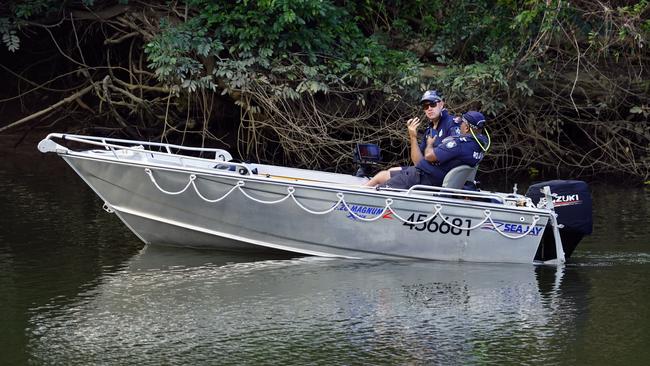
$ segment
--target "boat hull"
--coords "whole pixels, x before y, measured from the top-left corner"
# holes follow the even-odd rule
[[[282,250],[311,255],[359,258],[405,258],[460,261],[532,263],[549,217],[534,210],[503,207],[483,202],[427,197],[346,187],[316,186],[304,182],[268,180],[262,175],[240,175],[228,172],[198,173],[190,169],[161,167],[141,162],[121,162],[93,157],[61,154],[65,160],[144,243],[199,247],[211,247],[222,250],[253,251]],[[392,212],[385,210],[387,199],[391,200]],[[411,225],[403,220],[423,222]],[[486,220],[487,209],[491,220]],[[437,211],[436,217],[426,222]]]

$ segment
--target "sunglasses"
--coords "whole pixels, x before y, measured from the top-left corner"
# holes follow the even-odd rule
[[[430,107],[435,109],[439,102],[427,102],[422,104],[422,109],[425,111]]]

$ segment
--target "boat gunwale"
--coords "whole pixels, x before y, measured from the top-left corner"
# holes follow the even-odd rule
[[[166,164],[155,163],[148,161],[129,160],[116,158],[110,155],[93,155],[93,150],[75,151],[67,149],[67,152],[56,152],[61,156],[67,156],[86,160],[90,160],[141,168],[153,168],[170,172],[175,172],[227,179],[237,181],[250,181],[256,183],[287,187],[297,187],[334,193],[350,193],[375,198],[380,197],[386,199],[398,199],[408,201],[414,201],[418,203],[445,203],[453,206],[464,207],[470,206],[475,208],[514,213],[538,214],[550,217],[552,213],[550,209],[522,206],[508,206],[504,204],[468,200],[457,198],[450,198],[431,195],[424,195],[416,193],[407,195],[407,191],[398,191],[354,188],[349,185],[336,183],[307,182],[295,181],[285,181],[271,180],[265,177],[251,174],[247,175],[240,175],[230,174],[223,171],[194,167],[171,167]],[[259,190],[259,189],[247,187],[248,189]]]

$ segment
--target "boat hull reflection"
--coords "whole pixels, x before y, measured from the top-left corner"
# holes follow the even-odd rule
[[[534,267],[527,265],[433,262],[427,261],[364,261],[310,257],[256,257],[188,249],[148,246],[117,272],[108,274],[72,303],[57,304],[54,299],[50,309],[41,310],[31,319],[30,344],[38,364],[67,364],[91,361],[101,363],[135,363],[168,360],[183,354],[183,363],[200,362],[218,357],[220,363],[262,362],[272,356],[279,362],[311,362],[324,356],[315,350],[326,345],[341,352],[329,352],[328,361],[335,363],[350,363],[359,356],[366,362],[398,363],[436,359],[442,362],[473,362],[486,345],[500,347],[513,357],[523,357],[522,345],[553,348],[554,336],[565,331],[554,319],[563,302],[559,292],[564,268]]]

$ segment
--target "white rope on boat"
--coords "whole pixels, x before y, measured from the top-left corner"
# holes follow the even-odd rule
[[[248,198],[258,203],[267,204],[276,204],[282,202],[286,200],[293,195],[293,191],[296,190],[292,187],[288,187],[288,195],[280,199],[271,201],[267,201],[261,200],[251,196],[242,189],[243,185],[244,187],[245,182],[241,181],[238,181],[237,186],[237,187],[242,194]]]
[[[407,219],[402,218],[399,214],[397,214],[390,206],[389,208],[393,215],[405,223],[407,223],[410,225],[417,225],[425,223],[427,223],[432,220],[440,213],[440,209],[439,208],[434,206],[436,209],[433,214],[426,218],[420,221],[418,221],[412,222]],[[391,202],[392,204],[392,199]]]
[[[392,203],[392,199],[388,198],[390,199],[386,199],[386,205],[383,209],[381,213],[377,214],[374,218],[366,218],[358,215],[354,212],[350,208],[347,203],[344,199],[340,200],[340,201],[347,212],[354,218],[358,220],[368,222],[372,222],[377,220],[383,217],[390,208],[390,204]],[[337,195],[340,194],[343,196],[343,194],[339,192]]]
[[[168,191],[164,189],[158,184],[153,175],[153,174],[150,169],[146,168],[145,167],[145,172],[156,187],[162,192],[169,195],[177,195],[181,194],[187,190],[193,183],[196,178],[197,177],[193,174],[189,175],[189,180],[185,187],[179,191],[176,192]]]
[[[409,225],[418,225],[428,223],[437,216],[445,223],[451,227],[456,229],[469,231],[477,229],[489,221],[493,229],[501,235],[507,238],[514,239],[519,239],[529,234],[541,218],[539,215],[533,215],[533,220],[526,231],[518,235],[509,235],[505,231],[501,230],[491,217],[491,210],[488,209],[484,210],[484,219],[474,226],[468,227],[464,227],[456,225],[448,221],[441,212],[443,206],[440,204],[434,204],[434,212],[429,216],[424,219],[417,221],[411,221],[400,216],[392,207],[394,200],[388,197],[385,201],[385,205],[381,212],[374,217],[368,218],[358,215],[351,209],[346,201],[343,193],[339,192],[336,193],[338,201],[328,209],[321,211],[316,211],[307,207],[298,200],[295,195],[295,188],[291,186],[287,187],[287,195],[280,199],[267,201],[256,198],[252,196],[243,189],[245,182],[240,180],[233,187],[220,197],[214,199],[210,199],[201,194],[195,182],[197,178],[195,174],[190,174],[188,183],[180,190],[175,192],[164,189],[159,185],[150,169],[145,168],[145,172],[149,177],[156,188],[162,192],[169,195],[178,195],[184,193],[191,185],[199,198],[206,202],[211,203],[219,202],[229,196],[233,191],[238,190],[246,197],[257,203],[266,204],[270,205],[280,203],[291,197],[298,207],[309,213],[317,215],[322,215],[330,213],[335,210],[341,205],[354,219],[366,222],[372,222],[384,217],[389,212],[401,221]],[[524,221],[523,216],[520,220]]]
[[[323,211],[314,211],[306,207],[301,203],[300,203],[294,195],[295,189],[294,187],[289,187],[288,190],[290,190],[290,195],[295,203],[302,209],[309,213],[317,215],[322,215],[327,214],[335,210],[337,206],[343,202],[344,202],[344,197],[342,193],[338,192],[336,197],[340,199],[332,206],[330,208]]]
[[[525,232],[519,235],[510,235],[498,229],[497,225],[494,222],[490,216],[487,217],[495,230],[496,231],[503,236],[512,239],[518,239],[528,235],[535,226],[538,221],[539,221],[540,217],[539,215],[534,215],[533,217],[533,221]]]
[[[485,210],[484,211],[485,217],[482,221],[475,225],[474,226],[465,228],[465,227],[458,226],[446,220],[444,216],[441,215],[440,217],[442,221],[452,227],[457,229],[470,231],[476,229],[484,224],[489,218],[491,221],[491,210],[487,209]],[[438,211],[442,210],[442,205],[438,204],[435,205]]]
[[[207,202],[211,203],[215,203],[220,201],[224,199],[230,195],[234,190],[239,189],[239,187],[244,185],[244,181],[238,181],[236,185],[231,188],[230,190],[220,197],[215,199],[209,199],[203,196],[198,189],[198,188],[194,182],[192,180],[192,184],[195,191],[200,198]]]

